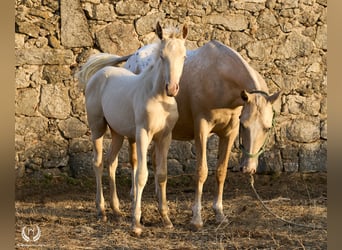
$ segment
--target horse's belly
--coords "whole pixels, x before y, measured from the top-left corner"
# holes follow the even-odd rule
[[[131,103],[126,101],[130,99],[125,97],[125,94],[118,95],[117,93],[113,92],[108,92],[104,94],[102,101],[102,105],[105,118],[110,128],[116,132],[116,133],[129,138],[135,138],[135,121],[134,114]]]
[[[192,124],[187,124],[180,122],[182,121],[180,117],[177,122],[172,131],[172,138],[176,140],[179,140],[186,141],[194,139],[194,129]]]

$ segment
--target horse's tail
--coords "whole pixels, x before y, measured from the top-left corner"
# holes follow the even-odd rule
[[[91,76],[97,72],[97,71],[106,66],[115,66],[120,63],[128,60],[128,59],[131,55],[119,57],[121,56],[119,56],[106,53],[97,53],[99,54],[92,55],[88,60],[75,75],[81,84],[86,85]]]

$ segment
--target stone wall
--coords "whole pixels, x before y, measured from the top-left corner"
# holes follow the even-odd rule
[[[188,37],[187,47],[191,49],[201,46],[212,39],[216,39],[235,49],[257,70],[264,76],[272,94],[281,88],[284,94],[277,108],[277,122],[272,140],[267,150],[260,158],[260,172],[277,171],[326,171],[327,161],[327,0],[197,0],[193,1],[119,0],[17,0],[15,7],[16,11],[15,26],[16,86],[15,107],[15,130],[16,170],[19,176],[31,173],[58,174],[62,172],[77,176],[92,173],[91,164],[91,145],[84,107],[84,95],[73,76],[80,65],[86,61],[89,55],[100,51],[123,55],[131,53],[154,39],[153,29],[157,21],[172,25],[188,23],[190,30]],[[172,174],[193,173],[195,158],[194,148],[192,142],[173,142],[169,155],[169,168]],[[217,139],[214,135],[208,143],[210,171],[214,169],[217,150]],[[127,143],[120,154],[121,171],[128,168]],[[229,167],[236,168],[240,152],[234,147]]]

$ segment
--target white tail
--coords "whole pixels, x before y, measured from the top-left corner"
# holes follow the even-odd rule
[[[99,54],[92,55],[76,74],[76,78],[78,79],[81,84],[86,85],[91,76],[97,72],[97,71],[106,66],[115,66],[120,63],[128,60],[128,59],[131,55],[121,57],[119,56],[106,53],[97,53]]]

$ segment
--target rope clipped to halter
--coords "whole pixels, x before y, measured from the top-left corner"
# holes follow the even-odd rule
[[[276,123],[275,116],[276,118],[276,113],[274,109],[272,107],[273,111],[272,126],[270,130],[267,132],[267,136],[264,142],[259,151],[253,154],[253,153],[248,152],[245,148],[242,143],[241,132],[242,127],[240,122],[239,131],[239,148],[247,157],[252,158],[256,158],[260,156],[265,150],[267,144],[268,144],[271,132],[274,128]],[[249,93],[254,94],[260,94],[266,97],[270,97],[269,96],[266,92],[259,90],[254,90],[249,92]]]

